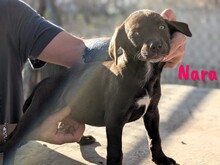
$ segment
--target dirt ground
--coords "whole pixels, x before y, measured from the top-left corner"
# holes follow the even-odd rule
[[[162,97],[159,106],[161,119],[160,126],[163,148],[165,153],[176,160],[180,165],[220,165],[220,89],[206,89],[187,86],[175,85],[162,85]],[[106,149],[106,143],[105,128],[92,127],[87,126],[85,134],[93,135],[96,138],[97,142],[89,146],[85,146],[81,147],[77,144],[54,145],[36,141],[32,141],[17,150],[15,165],[88,165],[105,165]],[[148,147],[147,137],[142,120],[141,120],[125,125],[123,136],[123,146],[124,158],[123,165],[142,165],[146,164],[153,165]],[[2,159],[2,155],[0,155],[0,160]]]

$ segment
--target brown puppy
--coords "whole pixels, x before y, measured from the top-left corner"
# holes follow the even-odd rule
[[[122,165],[122,131],[125,124],[143,117],[145,126],[151,140],[151,148],[153,160],[157,165],[176,165],[175,161],[164,154],[161,147],[161,142],[159,132],[159,113],[157,108],[161,93],[160,86],[160,76],[164,63],[161,63],[162,58],[168,54],[170,49],[170,37],[173,32],[178,31],[188,36],[192,36],[187,26],[185,23],[165,21],[159,14],[152,11],[146,10],[142,10],[133,13],[116,29],[109,46],[109,54],[115,60],[107,62],[84,64],[68,69],[65,71],[42,81],[35,89],[24,105],[27,110],[17,127],[13,136],[6,144],[5,148],[4,165],[11,164],[17,148],[21,145],[26,142],[26,137],[44,120],[51,114],[65,107],[70,107],[72,110],[69,117],[79,122],[96,126],[106,126],[107,138],[108,145],[107,148],[107,165]],[[123,52],[121,56],[117,53],[120,48]]]

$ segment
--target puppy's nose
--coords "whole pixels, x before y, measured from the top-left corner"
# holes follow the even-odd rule
[[[155,53],[156,52],[160,52],[162,48],[162,43],[159,41],[152,41],[151,43],[150,41],[149,47],[151,51]]]

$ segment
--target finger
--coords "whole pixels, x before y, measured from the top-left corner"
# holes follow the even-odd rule
[[[171,9],[167,8],[169,9],[165,9],[161,14],[161,16],[165,19],[169,20],[170,21],[175,21],[176,19],[176,17],[174,13]]]
[[[69,143],[81,141],[80,140],[83,135],[84,130],[85,132],[85,126],[84,124],[80,124],[77,130],[72,131],[74,132],[66,133],[57,133],[55,137],[54,138],[54,144],[58,144]]]
[[[181,62],[183,58],[175,58],[174,60],[173,58],[171,62],[166,62],[165,67],[168,68],[176,68],[177,65]]]
[[[76,136],[70,133],[66,134],[58,133],[54,139],[54,142],[52,143],[56,144],[60,144],[69,143],[78,142],[79,141],[78,138],[74,137]]]
[[[177,63],[166,62],[165,66],[163,67],[168,68],[177,68],[175,67],[179,64]]]
[[[172,34],[171,39],[171,43],[170,41],[171,46],[171,50],[175,50],[175,48],[179,48],[177,47],[184,45],[186,42],[186,36],[179,32],[176,32]]]
[[[185,49],[183,45],[182,48],[181,46],[176,54],[179,54],[177,55],[173,58],[167,61],[169,62],[166,62],[165,67],[170,68],[175,68],[183,59],[184,51]]]
[[[170,52],[169,55],[168,55],[162,60],[164,61],[168,61],[175,57],[176,56],[180,55],[176,52],[180,52],[180,54],[182,50],[184,53],[186,41],[186,37],[182,34],[178,32],[177,32],[173,34],[173,37],[170,44],[171,44]]]
[[[173,52],[168,55],[169,56],[164,57],[163,61],[166,62],[172,62],[176,60],[177,59],[182,59],[184,55],[185,51],[185,45],[182,45],[180,46]]]

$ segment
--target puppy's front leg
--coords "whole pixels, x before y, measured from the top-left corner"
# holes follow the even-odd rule
[[[121,165],[122,163],[123,156],[122,149],[122,133],[124,124],[117,121],[120,121],[118,120],[113,120],[106,123],[107,145],[107,165]]]
[[[147,112],[144,117],[144,123],[148,133],[150,141],[150,147],[152,154],[152,160],[158,165],[177,165],[177,163],[173,159],[168,157],[163,153],[161,145],[161,140],[159,132],[159,112],[157,106],[153,105],[149,105]]]

